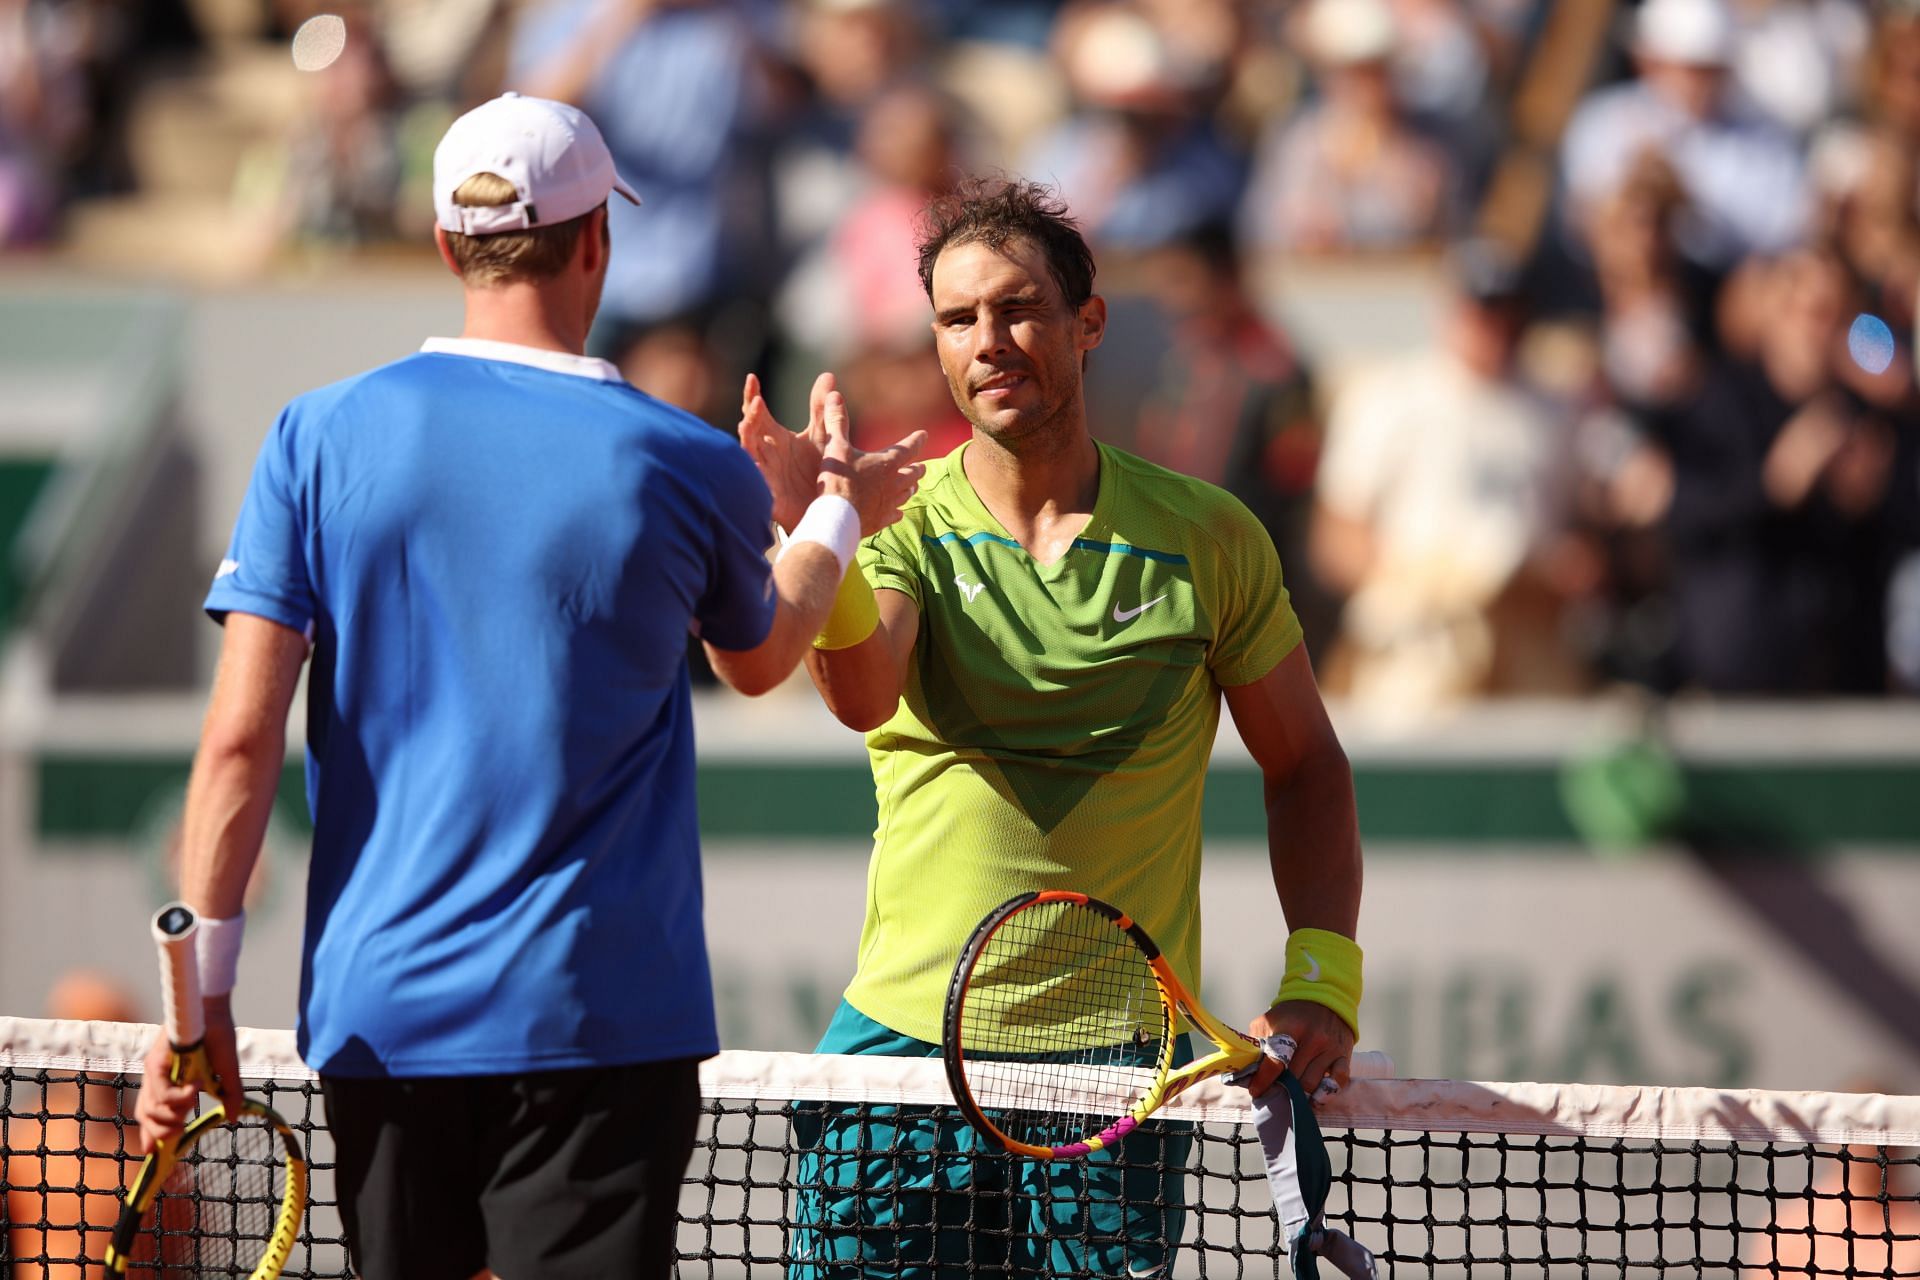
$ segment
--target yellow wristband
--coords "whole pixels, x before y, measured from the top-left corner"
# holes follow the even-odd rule
[[[1285,976],[1274,1003],[1299,1000],[1318,1003],[1334,1011],[1358,1034],[1358,1010],[1363,988],[1362,974],[1363,952],[1354,940],[1330,931],[1308,928],[1292,931],[1287,942]]]
[[[813,642],[815,648],[821,650],[839,650],[853,647],[868,638],[878,626],[877,604],[872,589],[859,565],[855,563],[848,567],[822,630]]]

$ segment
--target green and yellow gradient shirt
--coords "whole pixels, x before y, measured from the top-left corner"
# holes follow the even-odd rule
[[[1220,489],[1101,444],[1099,493],[1088,525],[1056,563],[1038,564],[987,510],[964,475],[964,446],[932,465],[900,521],[865,542],[858,561],[873,586],[911,596],[920,611],[919,631],[900,706],[867,740],[877,788],[878,822],[856,972],[845,998],[862,1013],[907,1036],[938,1042],[945,986],[969,933],[992,908],[1017,893],[1044,888],[1077,890],[1110,901],[1143,924],[1190,986],[1199,984],[1198,882],[1204,778],[1219,719],[1220,689],[1260,680],[1297,646],[1301,636],[1270,536],[1239,501]]]

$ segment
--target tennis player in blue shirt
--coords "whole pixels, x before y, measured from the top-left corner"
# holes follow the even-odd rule
[[[456,120],[435,153],[436,243],[465,288],[464,334],[291,402],[268,435],[206,607],[226,632],[185,810],[182,898],[199,913],[210,1058],[229,1103],[239,1098],[230,1000],[248,881],[282,769],[287,709],[309,658],[307,784],[314,825],[301,980],[299,1048],[323,1081],[353,1262],[366,1280],[665,1275],[672,1261],[676,1200],[695,1131],[698,1061],[718,1050],[702,919],[686,636],[698,634],[720,678],[745,693],[765,692],[791,672],[825,621],[860,537],[893,522],[919,476],[917,438],[872,455],[851,450],[837,398],[814,503],[769,566],[771,495],[738,441],[628,386],[609,364],[582,355],[608,267],[607,200],[637,200],[588,117],[558,102],[507,94]],[[138,1109],[143,1143],[179,1130],[194,1105],[193,1089],[166,1084],[164,1037],[149,1061]]]

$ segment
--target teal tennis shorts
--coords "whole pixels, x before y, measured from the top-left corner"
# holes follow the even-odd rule
[[[976,1133],[955,1110],[842,1103],[799,1103],[794,1124],[798,1160],[791,1280],[954,1280],[985,1275],[1150,1277],[1163,1274],[1184,1230],[1184,1172],[1192,1147],[1191,1124],[1151,1120],[1118,1144],[1127,1165],[1117,1165],[1113,1150],[1074,1160],[1035,1161],[1009,1155]],[[937,1059],[941,1047],[893,1032],[842,1001],[816,1051]],[[1176,1053],[1181,1062],[1191,1059],[1183,1036]]]

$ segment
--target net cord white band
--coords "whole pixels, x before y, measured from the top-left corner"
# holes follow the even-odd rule
[[[1748,1143],[1770,1142],[1920,1147],[1920,1096],[1636,1086],[1355,1078],[1348,1089],[1316,1109],[1323,1129],[1401,1130]],[[775,1101],[794,1099],[915,1105],[951,1104],[943,1063],[936,1059],[900,1059],[818,1054],[727,1051],[701,1064],[702,1091],[707,1097]],[[103,1074],[136,1073],[156,1031],[152,1025],[0,1017],[0,1066]],[[242,1079],[312,1079],[316,1074],[298,1059],[293,1031],[244,1028],[238,1032]],[[1221,1124],[1252,1122],[1246,1092],[1217,1079],[1197,1085],[1159,1115]]]

